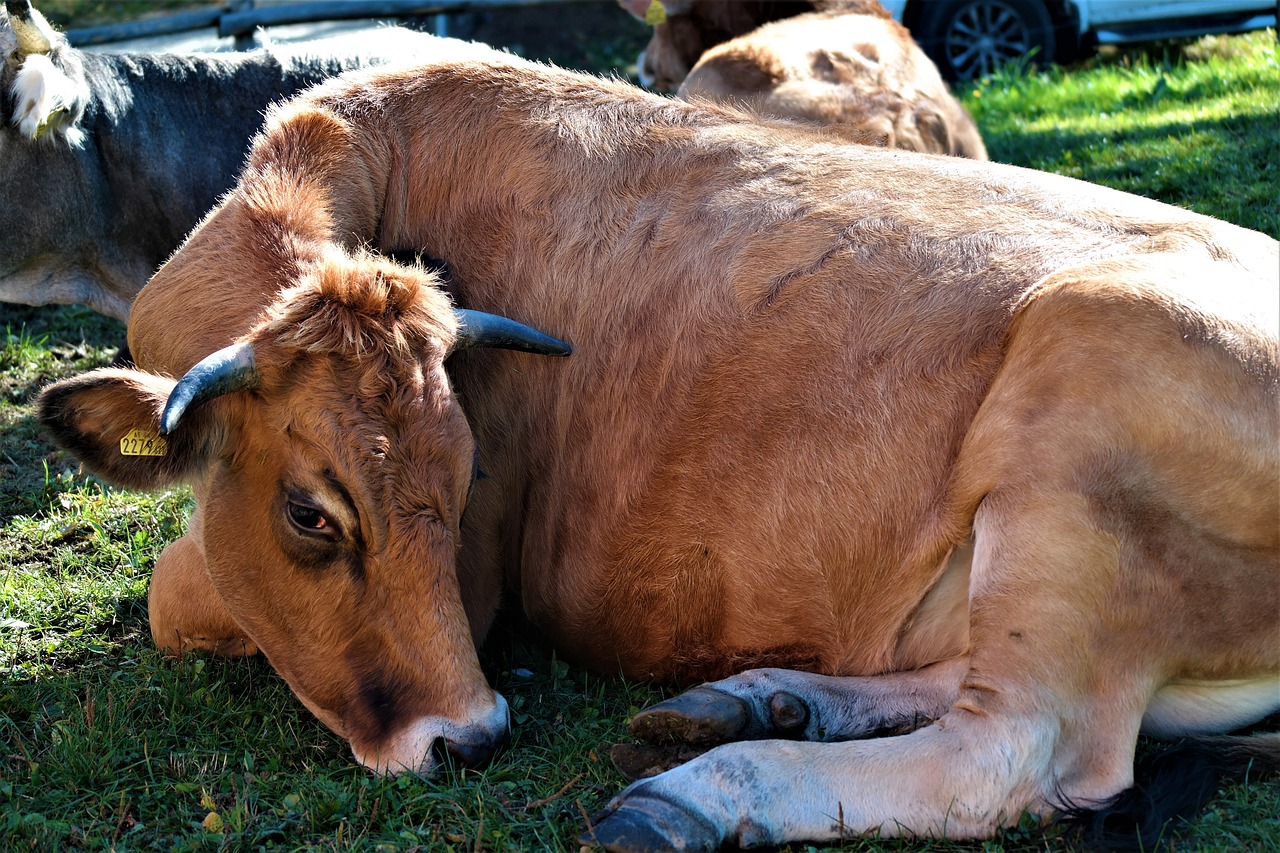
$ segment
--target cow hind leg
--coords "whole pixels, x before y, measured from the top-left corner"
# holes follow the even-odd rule
[[[1031,493],[990,495],[977,515],[972,597],[973,647],[952,705],[936,722],[906,735],[833,743],[746,741],[722,745],[676,768],[633,784],[619,795],[582,838],[613,850],[718,849],[721,845],[760,846],[800,841],[832,841],[857,835],[983,837],[1018,821],[1024,811],[1047,816],[1074,802],[1097,807],[1131,785],[1135,744],[1154,677],[1129,655],[1142,624],[1112,634],[1105,600],[1113,586],[1116,556],[1114,536],[1092,527],[1086,507],[1038,479]],[[797,682],[773,677],[759,695],[772,697],[780,684],[794,689]]]
[[[250,656],[257,653],[257,647],[232,618],[208,577],[203,556],[192,537],[186,535],[169,544],[158,558],[152,577],[148,595],[148,614],[153,640],[158,648],[175,657],[190,651],[203,651],[226,657]]]

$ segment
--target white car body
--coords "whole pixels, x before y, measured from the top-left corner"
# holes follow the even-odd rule
[[[1095,45],[1126,44],[1220,33],[1239,33],[1276,26],[1277,10],[1275,0],[882,0],[886,8],[912,31],[913,36],[949,80],[964,80],[990,73],[1003,63],[1030,60],[1041,66],[1052,62],[1068,62]]]
[[[1226,15],[1254,12],[1255,16],[1229,31],[1248,31],[1276,26],[1276,3],[1268,0],[1146,0],[1063,0],[1063,4],[1073,9],[1078,37],[1093,32],[1099,44],[1124,43],[1143,39],[1109,28],[1118,26],[1167,21],[1172,29],[1176,23],[1190,19],[1220,17]],[[908,4],[918,5],[929,0],[880,0],[896,20],[903,21]],[[1189,25],[1167,35],[1193,35],[1196,28]],[[1204,30],[1204,34],[1223,31],[1211,27]]]

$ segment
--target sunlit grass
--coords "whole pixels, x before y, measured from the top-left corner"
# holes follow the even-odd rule
[[[1187,49],[1124,53],[1094,58],[1085,69],[1059,69],[1027,75],[1013,69],[964,87],[960,94],[980,125],[993,159],[1089,180],[1184,207],[1280,237],[1280,207],[1275,201],[1280,178],[1280,63],[1274,31],[1265,31],[1239,37],[1206,39]]]

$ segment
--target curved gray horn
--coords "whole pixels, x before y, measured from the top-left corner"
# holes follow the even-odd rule
[[[35,54],[49,54],[53,47],[48,34],[41,25],[47,26],[42,17],[33,11],[28,0],[5,0],[5,5],[11,27],[17,40],[19,56],[24,56]]]
[[[252,346],[246,342],[239,342],[217,351],[208,356],[192,367],[179,381],[170,393],[161,417],[160,429],[162,434],[167,434],[176,428],[185,411],[192,406],[231,392],[256,387],[260,378],[255,366]]]
[[[455,315],[459,322],[458,336],[455,350],[476,347],[502,348],[543,355],[568,356],[573,351],[569,345],[528,326],[501,316],[467,309],[455,309]]]

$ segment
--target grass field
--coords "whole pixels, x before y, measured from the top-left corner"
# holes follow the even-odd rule
[[[435,778],[376,779],[355,765],[346,746],[311,717],[263,660],[165,659],[150,647],[144,601],[150,569],[163,545],[180,534],[191,500],[184,490],[148,496],[112,488],[80,474],[74,461],[45,442],[33,421],[31,398],[43,384],[109,362],[124,334],[120,325],[78,308],[28,308],[6,305],[0,308],[0,780],[0,849],[249,850],[264,847],[331,850],[503,850],[574,849],[583,820],[624,784],[606,753],[623,735],[628,715],[661,695],[656,689],[567,667],[529,630],[501,630],[483,655],[492,681],[511,703],[516,725],[513,746],[484,771],[448,771]],[[1279,66],[1273,32],[1100,58],[1079,69],[981,80],[963,92],[997,160],[1056,171],[1151,196],[1280,236]],[[1173,846],[1178,850],[1280,851],[1280,785],[1257,784],[1227,789]],[[849,842],[851,850],[1025,851],[1062,849],[1066,839],[1026,827],[984,844]]]

